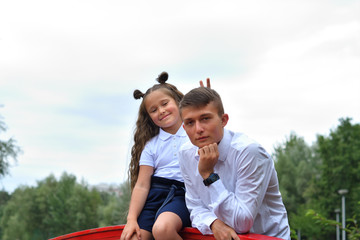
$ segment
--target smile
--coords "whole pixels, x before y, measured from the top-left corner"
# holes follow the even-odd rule
[[[170,114],[165,115],[164,117],[160,118],[160,122],[161,121],[168,117]]]

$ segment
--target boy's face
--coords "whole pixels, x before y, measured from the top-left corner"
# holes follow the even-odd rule
[[[184,124],[184,128],[192,143],[200,148],[201,148],[212,143],[219,143],[223,136],[223,129],[226,125],[228,121],[228,115],[224,114],[221,116],[218,115],[218,111],[213,102],[211,102],[203,107],[198,108],[196,107],[186,107],[182,109],[181,113]]]

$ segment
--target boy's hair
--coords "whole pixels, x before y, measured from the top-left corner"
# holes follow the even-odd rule
[[[218,111],[218,115],[221,117],[224,113],[224,110],[222,101],[220,96],[215,90],[205,87],[199,87],[197,88],[191,90],[191,91],[184,95],[183,99],[181,100],[179,108],[180,108],[180,112],[181,114],[183,108],[190,107],[200,108],[205,106],[211,102],[213,102]]]
[[[163,72],[157,77],[158,84],[155,84],[144,93],[139,90],[135,90],[133,94],[134,98],[137,99],[143,98],[139,108],[138,117],[134,134],[134,144],[131,149],[131,160],[129,166],[129,172],[128,170],[129,179],[131,186],[131,190],[134,187],[138,177],[139,169],[139,163],[141,154],[146,144],[152,137],[156,136],[159,132],[159,127],[154,124],[148,113],[146,109],[145,102],[146,97],[151,93],[157,90],[161,90],[164,93],[173,98],[178,105],[184,95],[173,85],[165,82],[168,80],[168,73]]]

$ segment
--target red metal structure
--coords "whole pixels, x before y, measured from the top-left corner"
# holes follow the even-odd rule
[[[118,226],[112,226],[85,230],[68,234],[50,239],[51,240],[119,240],[122,232],[125,225],[120,225]],[[197,229],[193,228],[185,228],[180,234],[184,240],[216,240],[212,235],[202,235]],[[239,234],[240,240],[280,240],[280,238],[271,237],[258,234],[248,233],[246,234]]]

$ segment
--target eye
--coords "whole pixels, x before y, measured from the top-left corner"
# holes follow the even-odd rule
[[[210,119],[210,117],[204,117],[200,120],[205,121],[211,120]]]
[[[168,103],[168,101],[167,101],[162,104],[164,106],[166,106]]]
[[[193,121],[186,121],[185,124],[185,126],[192,126],[193,125]]]

